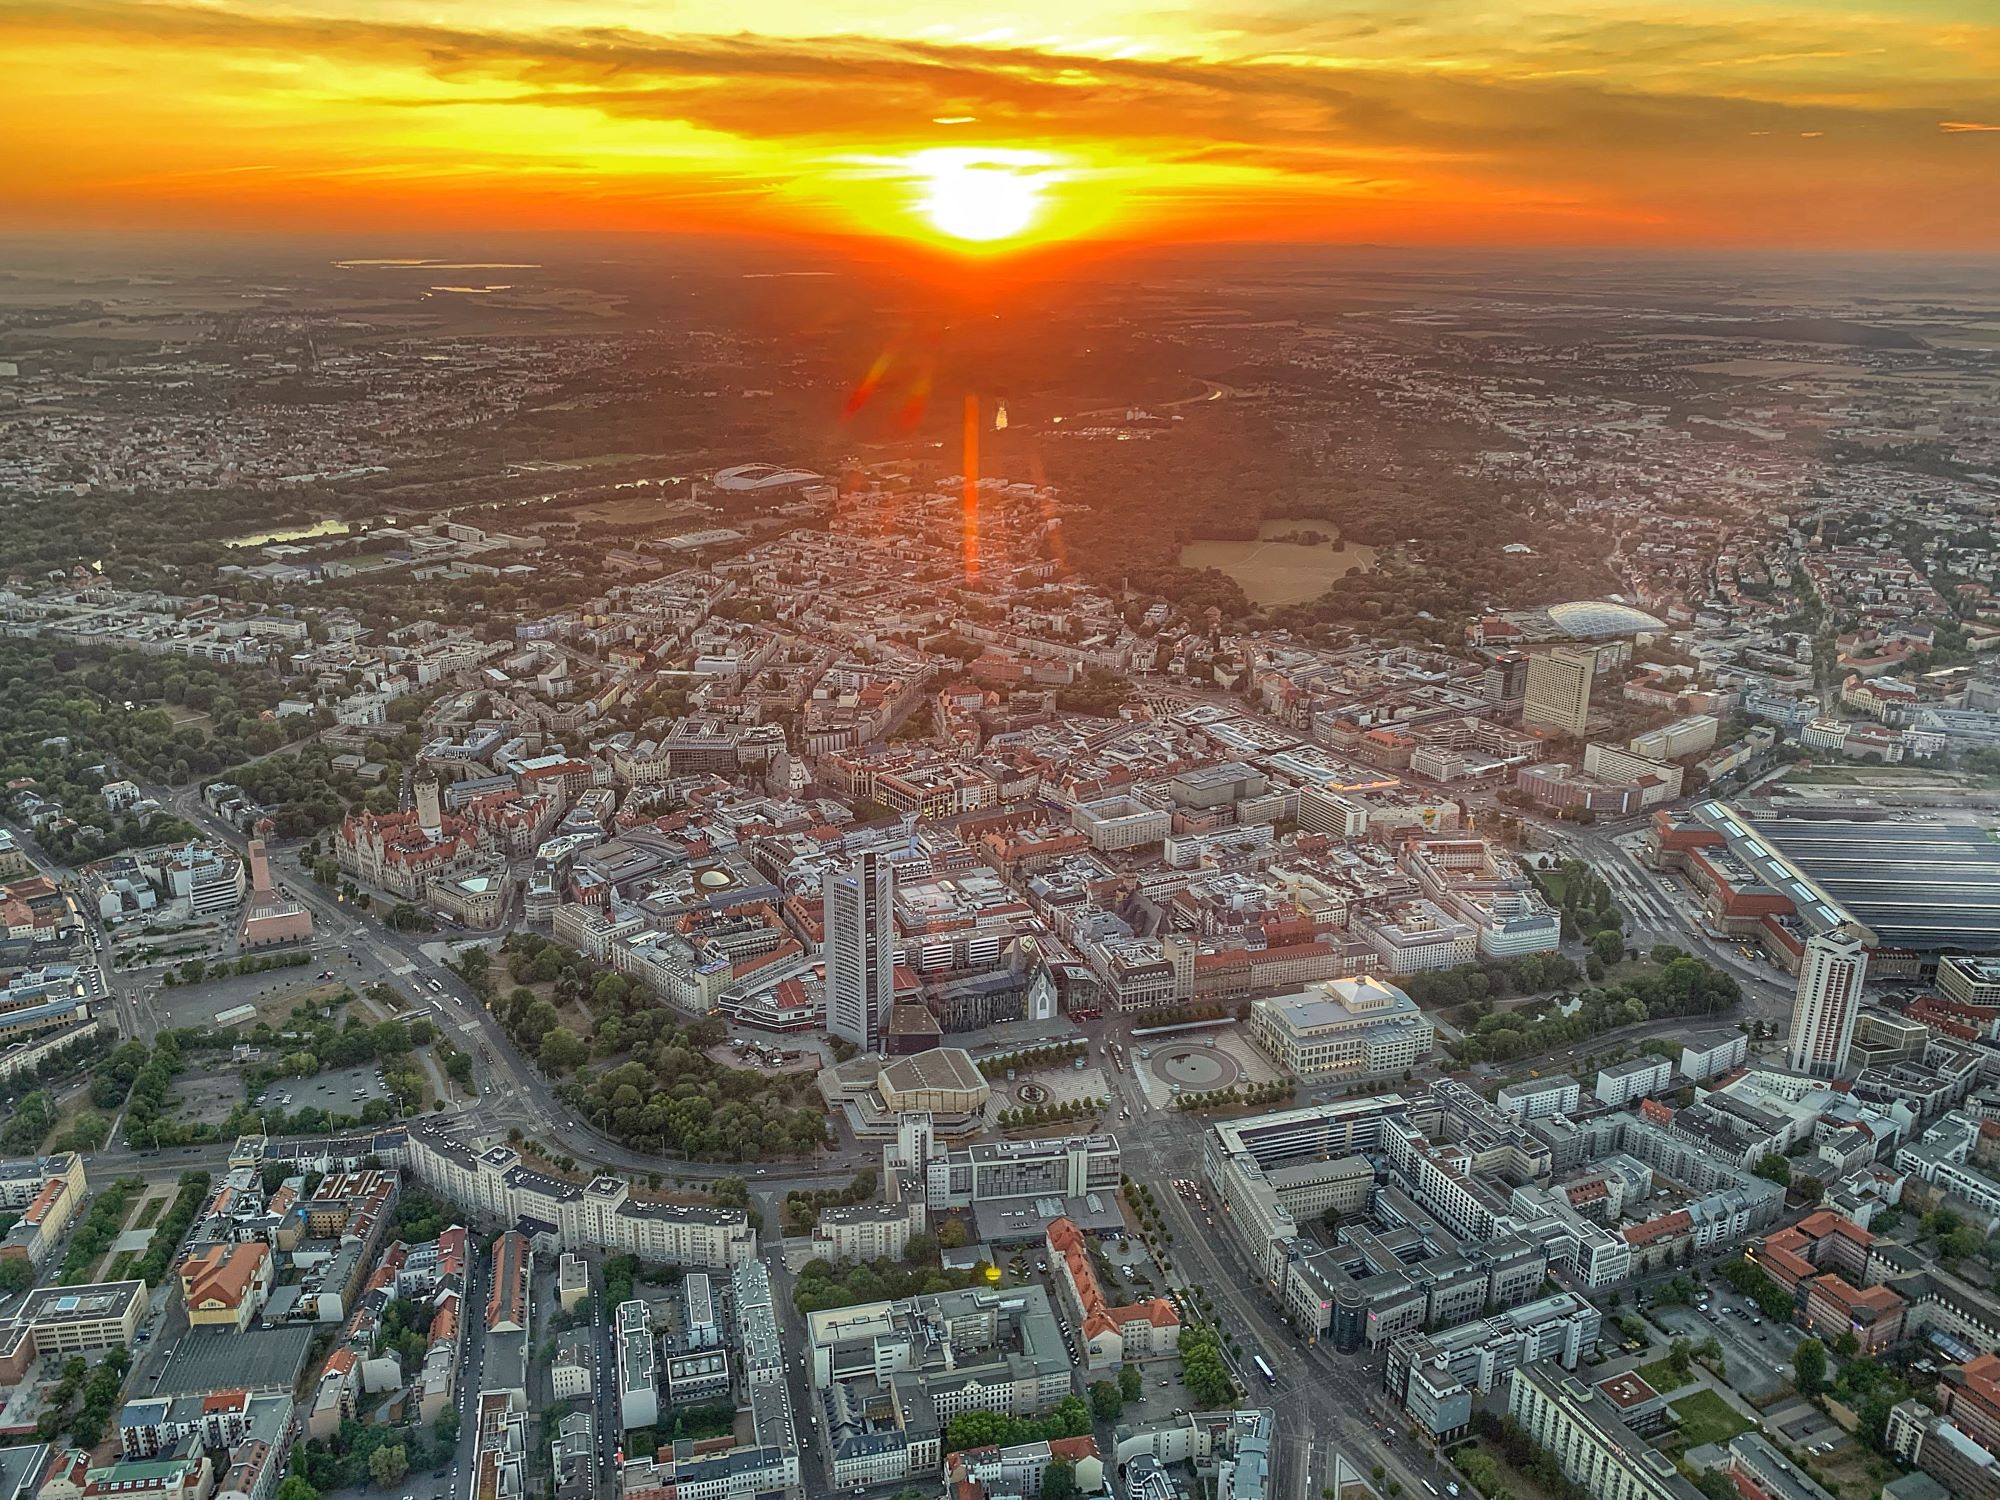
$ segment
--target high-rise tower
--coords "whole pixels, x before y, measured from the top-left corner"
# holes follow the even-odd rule
[[[882,851],[868,849],[845,868],[829,871],[823,881],[826,1031],[864,1050],[875,1050],[886,1025],[894,984],[893,867]]]
[[[1598,662],[1598,650],[1584,646],[1559,646],[1528,658],[1522,719],[1525,725],[1547,727],[1578,736],[1587,734],[1591,693]]]
[[[1809,938],[1801,961],[1788,1050],[1788,1063],[1793,1070],[1825,1078],[1837,1077],[1846,1068],[1867,969],[1867,954],[1859,931],[1848,924]]]

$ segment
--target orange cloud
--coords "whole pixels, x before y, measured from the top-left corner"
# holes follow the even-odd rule
[[[23,224],[680,228],[900,234],[919,229],[920,176],[903,165],[938,147],[1038,153],[1052,162],[1048,231],[1068,236],[1155,236],[1993,248],[2000,245],[1992,153],[1953,147],[2000,112],[2000,29],[1937,19],[1892,29],[1863,12],[1747,21],[1729,10],[1690,16],[1634,0],[1620,17],[1588,20],[1524,11],[1499,22],[1393,10],[1328,17],[1320,5],[1180,16],[1155,36],[1102,0],[1082,18],[1111,28],[1088,40],[1055,33],[1073,6],[1022,4],[1049,25],[976,40],[868,24],[812,35],[841,16],[779,0],[748,0],[765,30],[695,30],[741,13],[695,3],[692,29],[668,35],[628,24],[644,7],[580,5],[604,24],[548,28],[500,7],[451,6],[461,25],[410,20],[397,0],[349,0],[351,14],[98,0],[15,0],[0,49],[14,87],[0,105],[0,134],[19,145],[0,166],[0,192]]]

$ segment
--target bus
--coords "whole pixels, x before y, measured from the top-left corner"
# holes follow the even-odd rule
[[[1260,1375],[1268,1386],[1275,1386],[1276,1382],[1275,1374],[1263,1356],[1259,1354],[1253,1356],[1253,1363]]]

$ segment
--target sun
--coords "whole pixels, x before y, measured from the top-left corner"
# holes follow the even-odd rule
[[[1043,214],[1045,191],[1051,180],[1050,159],[1040,153],[999,149],[949,148],[918,152],[908,160],[922,189],[915,206],[937,232],[958,241],[990,245],[1020,237],[1030,232]]]

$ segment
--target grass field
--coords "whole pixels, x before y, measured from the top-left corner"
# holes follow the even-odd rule
[[[1670,1404],[1671,1408],[1680,1421],[1680,1432],[1688,1448],[1714,1443],[1722,1443],[1754,1426],[1750,1420],[1741,1416],[1712,1390],[1703,1389]]]
[[[1255,540],[1195,540],[1184,546],[1179,558],[1181,565],[1197,569],[1213,567],[1234,579],[1252,601],[1261,605],[1285,605],[1317,597],[1351,569],[1370,570],[1375,563],[1376,549],[1347,541],[1312,545],[1279,541],[1274,538],[1311,531],[1333,536],[1339,530],[1332,522],[1293,518],[1265,519]]]
[[[2000,778],[1988,773],[1957,771],[1928,766],[1817,766],[1792,767],[1780,779],[1790,785],[1812,785],[1901,790],[1928,788],[1987,790],[2000,785]]]
[[[1673,1372],[1667,1359],[1663,1358],[1636,1368],[1635,1373],[1657,1391],[1664,1393],[1671,1392],[1691,1382],[1692,1374],[1685,1380]]]
[[[684,522],[707,513],[673,497],[663,489],[628,496],[602,500],[578,507],[570,512],[571,518],[615,525],[629,525],[646,523]]]

